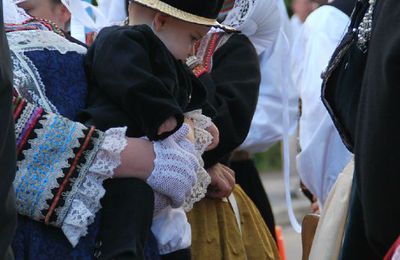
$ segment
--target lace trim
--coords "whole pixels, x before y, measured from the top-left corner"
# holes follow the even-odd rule
[[[52,189],[60,187],[57,179],[64,176],[63,169],[69,167],[68,160],[75,158],[74,149],[80,147],[79,139],[85,137],[83,130],[86,129],[83,125],[77,124],[72,126],[62,118],[51,115],[46,115],[39,121],[43,128],[34,130],[38,138],[28,140],[31,148],[23,151],[24,159],[17,163],[18,169],[14,183],[16,191],[16,197],[18,212],[23,215],[29,216],[35,220],[40,220],[44,219],[43,211],[47,210],[49,206],[46,202],[54,197]],[[53,145],[48,146],[49,142]]]
[[[28,57],[22,53],[11,51],[11,57],[13,64],[13,75],[14,73],[13,85],[19,95],[24,97],[30,102],[38,105],[44,108],[45,111],[51,113],[58,114],[58,110],[47,97],[45,93],[46,93],[45,86],[38,71],[36,67]]]
[[[187,197],[183,205],[183,209],[187,212],[191,210],[194,204],[204,198],[207,192],[207,188],[211,182],[211,178],[204,168],[204,162],[202,158],[202,155],[206,149],[212,142],[212,137],[210,133],[205,129],[212,125],[211,119],[207,117],[202,114],[201,110],[196,110],[185,114],[186,117],[191,118],[194,122],[195,148],[197,152],[197,157],[200,163],[200,167],[197,173],[197,181],[193,188],[189,197]]]
[[[223,22],[224,25],[230,26],[236,29],[240,29],[240,27],[244,24],[247,19],[247,18],[251,16],[254,10],[254,7],[256,3],[256,0],[236,0],[233,9],[229,12],[227,16]]]
[[[211,28],[209,32],[201,41],[198,46],[196,46],[197,50],[196,51],[196,57],[200,60],[201,60],[203,65],[206,70],[206,71],[210,72],[212,70],[213,62],[213,54],[222,46],[226,43],[231,36],[233,34],[227,34],[218,29]]]
[[[96,156],[87,173],[80,184],[76,186],[76,194],[72,201],[71,205],[68,210],[62,226],[62,230],[72,245],[76,246],[79,241],[79,239],[87,234],[87,227],[94,222],[95,214],[101,209],[100,199],[104,196],[105,191],[102,185],[104,180],[113,176],[115,170],[121,163],[121,152],[125,149],[127,142],[125,137],[126,133],[126,127],[122,128],[114,128],[109,130],[104,133],[104,139]]]
[[[37,30],[28,30],[24,31],[20,31],[10,32],[6,34],[10,45],[10,49],[16,52],[37,51],[41,51],[45,49],[50,50],[58,50],[61,54],[65,54],[68,52],[76,52],[80,54],[86,54],[87,51],[85,47],[71,42],[65,38],[51,31]]]

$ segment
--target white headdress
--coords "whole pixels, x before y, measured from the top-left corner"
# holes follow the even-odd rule
[[[240,31],[248,37],[256,48],[258,54],[260,54],[266,50],[271,50],[279,31],[281,23],[281,19],[279,11],[277,7],[276,0],[236,0],[233,8],[227,15],[222,23],[232,27]]]
[[[3,12],[4,22],[7,23],[17,23],[15,24],[21,23],[26,20],[30,18],[31,18],[25,11],[17,6],[18,1],[12,0],[1,0],[3,4]]]

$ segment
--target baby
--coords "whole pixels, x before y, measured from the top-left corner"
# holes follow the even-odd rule
[[[83,120],[89,121],[101,129],[122,126],[128,126],[127,135],[131,137],[145,136],[153,141],[164,140],[174,144],[176,149],[181,149],[190,155],[199,157],[205,148],[214,148],[218,142],[218,131],[209,118],[203,117],[199,111],[206,103],[207,94],[204,87],[191,72],[197,64],[193,59],[188,59],[194,55],[194,46],[208,31],[211,26],[219,26],[216,19],[222,5],[222,0],[211,0],[207,1],[193,0],[180,1],[176,0],[136,0],[129,3],[129,25],[120,27],[111,27],[101,30],[87,54],[86,64],[90,83],[88,107],[80,116]],[[194,181],[189,179],[179,179],[171,173],[171,181],[176,182],[175,191],[166,190],[162,182],[150,176],[147,182],[155,192],[155,214],[168,207],[178,208],[186,201],[190,209],[190,194],[182,193],[188,185],[194,185]],[[203,182],[203,197],[210,180]],[[178,171],[184,165],[168,166]],[[195,172],[207,173],[201,168]],[[189,138],[181,138],[183,134]]]

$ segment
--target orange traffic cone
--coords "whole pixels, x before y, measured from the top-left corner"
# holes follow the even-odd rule
[[[285,248],[284,247],[284,242],[282,234],[282,227],[280,226],[276,226],[275,229],[277,239],[277,243],[278,249],[281,259],[282,260],[286,260]]]

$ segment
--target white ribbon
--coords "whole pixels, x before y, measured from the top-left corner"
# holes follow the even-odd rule
[[[301,226],[297,220],[294,211],[292,203],[291,193],[290,191],[291,187],[290,182],[290,140],[289,136],[290,128],[290,120],[289,103],[289,99],[288,92],[291,89],[285,89],[285,84],[282,84],[281,95],[282,95],[283,105],[282,117],[283,123],[283,158],[284,166],[283,164],[284,172],[285,194],[288,211],[289,219],[291,224],[293,228],[297,233],[301,233]],[[284,34],[285,39],[285,43],[290,47],[289,41],[286,35]],[[290,56],[290,51],[288,51],[287,56]],[[286,48],[289,50],[291,48]],[[284,75],[284,72],[281,73]]]

